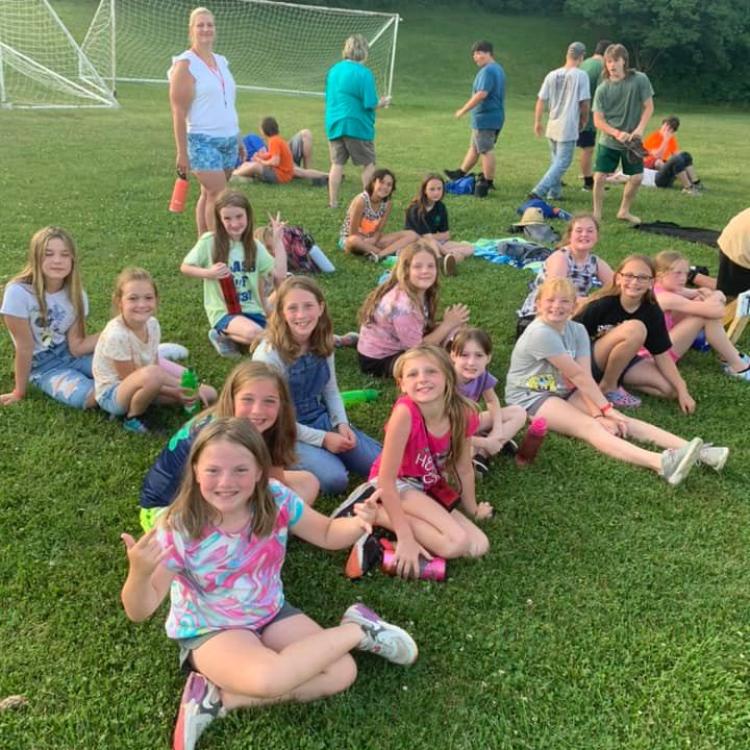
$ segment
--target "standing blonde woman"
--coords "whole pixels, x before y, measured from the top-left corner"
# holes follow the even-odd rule
[[[213,207],[217,197],[225,188],[239,156],[244,162],[245,150],[241,138],[235,104],[236,86],[225,57],[212,52],[216,36],[214,16],[207,8],[199,7],[191,12],[189,22],[190,49],[173,58],[169,74],[170,98],[177,155],[176,160],[177,171],[183,176],[192,170],[200,184],[201,192],[196,207],[197,236],[214,229]]]

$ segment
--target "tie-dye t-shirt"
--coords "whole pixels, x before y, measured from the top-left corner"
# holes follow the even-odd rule
[[[236,533],[228,533],[210,527],[200,539],[193,540],[176,530],[159,527],[158,537],[162,547],[172,546],[172,551],[166,562],[167,568],[176,574],[171,585],[171,606],[166,625],[167,636],[174,639],[185,639],[224,629],[258,629],[272,620],[284,604],[284,593],[280,574],[285,556],[288,531],[301,517],[304,505],[299,497],[281,483],[272,480],[268,483],[278,510],[272,533],[266,537],[248,536],[247,529]]]

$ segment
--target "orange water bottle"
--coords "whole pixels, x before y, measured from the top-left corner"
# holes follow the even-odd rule
[[[185,173],[178,170],[169,205],[169,211],[175,213],[180,213],[184,211],[189,190],[189,182]]]

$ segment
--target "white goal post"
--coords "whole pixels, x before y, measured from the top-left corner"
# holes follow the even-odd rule
[[[112,92],[82,51],[47,0],[0,0],[0,108],[118,107]]]
[[[391,95],[399,16],[394,14],[261,0],[207,0],[206,5],[215,16],[217,33],[215,50],[227,58],[238,88],[299,94],[323,95],[327,69],[340,59],[345,38],[357,32],[365,36],[371,46],[367,64],[373,70],[380,94]],[[195,0],[101,0],[81,48],[114,92],[117,81],[164,82],[172,57],[188,47],[187,29],[190,10],[201,4]]]

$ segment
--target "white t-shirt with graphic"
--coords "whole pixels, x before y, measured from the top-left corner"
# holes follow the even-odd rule
[[[33,355],[44,352],[66,341],[68,331],[76,321],[75,311],[66,288],[54,293],[45,293],[47,308],[47,323],[43,324],[41,313],[37,298],[32,286],[25,283],[15,282],[7,285],[4,293],[0,314],[24,319],[29,321],[34,344]],[[84,291],[83,295],[84,315],[88,316],[88,298]]]

